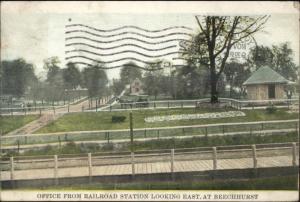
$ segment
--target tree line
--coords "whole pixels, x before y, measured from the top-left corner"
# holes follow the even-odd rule
[[[44,62],[44,68],[47,72],[46,81],[41,81],[34,73],[34,65],[28,63],[23,59],[19,59],[1,62],[1,93],[8,94],[17,97],[22,97],[28,92],[33,99],[60,100],[65,97],[69,97],[68,93],[79,87],[87,89],[87,93],[90,98],[98,98],[102,96],[113,94],[118,95],[137,78],[141,79],[145,94],[154,96],[156,98],[159,94],[168,95],[175,99],[186,99],[193,98],[210,97],[212,103],[218,102],[218,96],[228,96],[237,98],[241,98],[245,93],[242,86],[243,83],[254,71],[263,66],[269,66],[287,79],[295,82],[298,78],[298,67],[293,60],[293,51],[287,42],[281,44],[269,46],[257,45],[254,34],[263,30],[270,16],[260,16],[256,17],[242,16],[195,16],[199,30],[194,34],[189,42],[180,43],[181,53],[181,57],[186,61],[186,65],[170,69],[167,74],[162,61],[158,60],[151,63],[142,69],[133,62],[125,63],[120,72],[120,78],[112,80],[112,86],[107,85],[109,82],[103,64],[99,63],[85,67],[81,72],[76,65],[72,63],[68,63],[65,68],[60,68],[60,63],[57,57],[48,58]],[[249,40],[253,41],[255,45],[250,51],[247,58],[242,62],[237,59],[229,57],[231,51],[234,46]],[[226,85],[229,89],[229,95],[224,95]]]

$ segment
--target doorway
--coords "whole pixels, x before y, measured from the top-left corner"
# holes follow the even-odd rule
[[[268,95],[269,99],[275,99],[275,84],[272,84],[268,85]]]

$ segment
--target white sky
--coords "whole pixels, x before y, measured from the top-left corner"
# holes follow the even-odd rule
[[[269,14],[271,17],[266,26],[265,33],[259,33],[255,37],[259,45],[270,45],[288,41],[294,51],[294,58],[296,63],[299,64],[299,13],[297,9],[293,8],[293,2],[1,2],[1,60],[23,58],[27,61],[35,64],[36,71],[39,75],[43,70],[43,59],[58,55],[63,64],[65,55],[65,25],[68,24],[68,19],[71,18],[73,23],[81,23],[93,26],[102,29],[107,29],[119,27],[125,25],[133,25],[148,29],[159,29],[174,26],[187,26],[197,30],[197,26],[194,15],[209,14],[214,14],[218,15],[227,14],[233,15],[262,14]],[[109,70],[108,73],[109,78],[118,77],[119,70]]]

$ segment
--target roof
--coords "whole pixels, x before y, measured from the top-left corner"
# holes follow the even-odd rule
[[[285,84],[290,82],[278,73],[269,67],[267,66],[263,66],[254,72],[243,84],[243,85],[262,84],[279,83],[283,83]]]

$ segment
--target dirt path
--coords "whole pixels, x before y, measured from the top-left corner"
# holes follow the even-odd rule
[[[65,114],[69,112],[76,112],[81,111],[83,107],[88,107],[88,100],[83,100],[83,101],[73,105],[65,106],[60,108],[56,108],[55,111],[51,109],[44,111],[43,112],[39,118],[29,123],[22,127],[8,133],[5,135],[12,135],[29,134],[33,133],[39,129],[56,120],[61,117]]]

